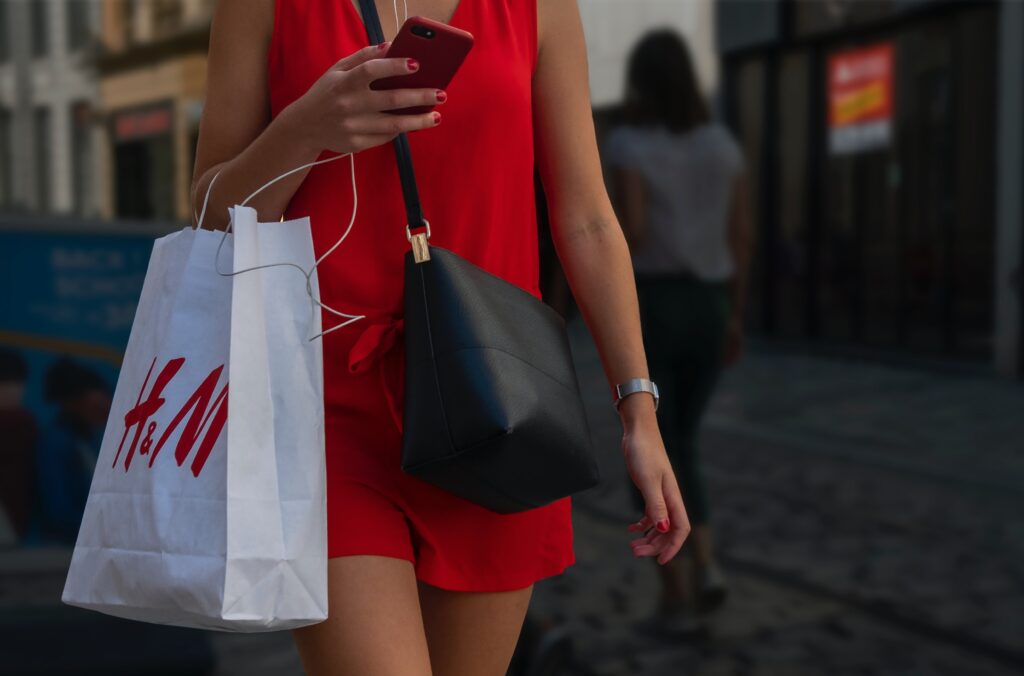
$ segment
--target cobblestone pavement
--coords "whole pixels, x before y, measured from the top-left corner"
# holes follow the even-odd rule
[[[667,639],[640,635],[634,625],[653,611],[657,588],[653,561],[632,559],[625,527],[635,517],[629,504],[617,417],[607,404],[607,388],[595,349],[577,320],[569,325],[605,482],[574,500],[577,564],[561,576],[538,583],[532,608],[536,616],[572,625],[577,655],[572,675],[773,674],[1024,674],[1024,386],[980,375],[938,373],[757,351],[724,378],[703,431],[703,448],[719,552],[733,590],[728,604],[710,620],[707,637]]]
[[[604,480],[597,488],[574,497],[574,528],[577,563],[561,575],[537,583],[530,618],[570,628],[574,645],[573,664],[545,676],[802,676],[866,674],[892,676],[1019,674],[1024,666],[1024,386],[980,375],[944,373],[778,353],[762,346],[724,378],[703,430],[703,452],[713,505],[712,523],[732,593],[725,607],[710,619],[707,634],[695,640],[644,634],[636,626],[654,611],[657,592],[655,562],[631,557],[626,525],[634,519],[620,446],[621,432],[596,351],[577,317],[568,324]],[[0,572],[0,628],[14,626],[31,617],[42,624],[68,620],[70,611],[58,603],[66,552],[26,552],[17,566],[34,574]],[[219,666],[215,676],[301,676],[302,670],[288,633],[253,635],[210,634]]]

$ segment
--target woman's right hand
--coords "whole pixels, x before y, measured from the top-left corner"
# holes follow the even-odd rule
[[[370,82],[385,77],[407,75],[416,71],[418,66],[413,59],[384,57],[388,43],[364,47],[340,60],[330,68],[299,98],[282,111],[281,116],[287,115],[300,138],[316,151],[328,150],[338,153],[356,152],[392,141],[398,134],[437,126],[440,122],[440,113],[433,111],[420,114],[394,114],[381,111],[442,103],[446,95],[436,88],[407,88],[377,91],[370,88]]]

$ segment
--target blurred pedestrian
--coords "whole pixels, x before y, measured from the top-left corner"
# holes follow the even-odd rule
[[[47,370],[44,385],[44,398],[56,406],[56,412],[51,422],[43,429],[35,455],[35,469],[37,481],[37,504],[32,530],[32,543],[43,544],[74,545],[83,514],[111,403],[111,395],[108,385],[97,372],[67,357],[61,357]]]
[[[660,385],[662,400],[657,413],[665,444],[678,476],[693,530],[682,551],[693,556],[690,576],[682,556],[659,568],[663,586],[657,618],[684,626],[695,626],[693,610],[709,611],[719,607],[726,597],[726,585],[714,555],[709,517],[709,502],[698,455],[698,427],[724,365],[736,363],[742,351],[745,290],[752,235],[747,208],[743,158],[736,142],[724,127],[713,122],[700,90],[689,50],[683,38],[670,29],[648,32],[633,49],[628,64],[628,83],[622,123],[609,130],[603,150],[613,201],[631,250],[637,286],[644,342],[652,376]],[[638,509],[644,507],[639,492],[632,490]]]
[[[33,454],[38,432],[34,416],[23,404],[24,394],[28,373],[27,363],[22,355],[13,349],[0,349],[0,438],[3,442],[0,452],[0,518],[7,528],[0,528],[0,545],[16,543],[25,536],[35,496]]]

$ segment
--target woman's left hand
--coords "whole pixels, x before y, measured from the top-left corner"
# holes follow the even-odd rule
[[[628,526],[629,532],[645,532],[644,536],[630,542],[635,556],[657,556],[658,564],[665,564],[674,557],[682,546],[691,528],[674,472],[668,457],[655,419],[651,418],[649,422],[627,427],[623,437],[622,447],[631,479],[643,495],[646,505],[646,514],[641,520]]]

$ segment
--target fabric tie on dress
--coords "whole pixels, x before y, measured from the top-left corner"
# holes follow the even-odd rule
[[[381,385],[384,390],[391,416],[398,430],[402,432],[402,417],[399,404],[404,394],[405,352],[401,342],[404,338],[404,318],[390,315],[378,315],[366,318],[367,323],[351,347],[348,354],[348,369],[350,373],[365,373],[376,365]],[[388,358],[396,344],[400,344],[394,355]]]

